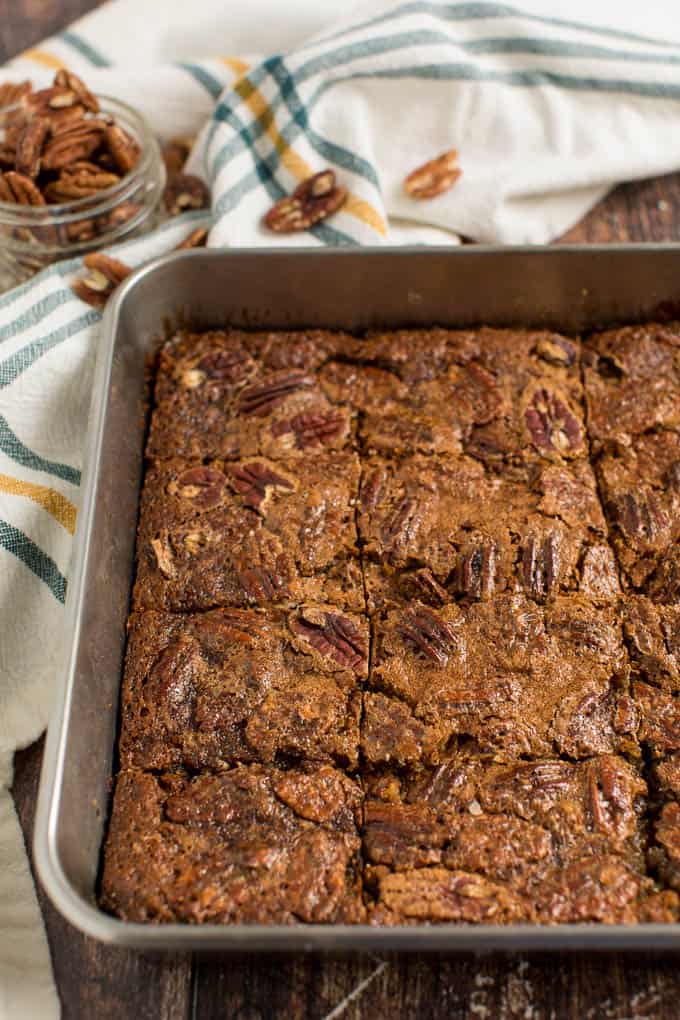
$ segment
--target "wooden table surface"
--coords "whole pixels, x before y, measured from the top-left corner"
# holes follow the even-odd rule
[[[268,1020],[274,1018],[321,1020],[381,1020],[385,1018],[430,1018],[438,1020],[676,1020],[680,1015],[680,970],[678,958],[646,955],[600,955],[560,954],[466,957],[405,955],[392,958],[367,955],[338,959],[306,956],[234,958],[211,962],[186,955],[160,961],[99,945],[71,928],[40,893],[65,1020]],[[592,243],[676,240],[680,229],[680,174],[619,187],[561,240]],[[0,61],[22,50],[97,5],[90,0],[0,0]],[[42,749],[41,741],[16,756],[14,792],[27,844],[31,842]]]

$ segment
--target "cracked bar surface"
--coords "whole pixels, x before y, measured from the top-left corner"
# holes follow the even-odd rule
[[[631,695],[638,720],[638,735],[649,770],[649,872],[666,887],[680,890],[680,812],[678,804],[678,754],[680,750],[680,449],[680,323],[624,327],[599,333],[587,338],[583,356],[589,427],[594,465],[626,596],[622,610],[632,669]]]
[[[150,611],[132,616],[122,701],[121,761],[123,766],[158,770],[180,765],[193,770],[243,762],[272,762],[281,757],[295,760],[334,761],[355,769],[358,758],[360,691],[357,680],[366,676],[368,660],[368,628],[361,617],[342,615],[330,606],[302,606],[288,616],[235,610],[217,610],[183,617]]]
[[[548,756],[554,751],[574,759],[605,752],[623,752],[637,756],[635,717],[627,690],[628,666],[620,624],[612,607],[597,607],[584,598],[558,598],[544,608],[519,594],[464,606],[452,604],[437,610],[416,601],[374,623],[373,665],[366,692],[361,746],[367,762],[406,765],[437,764],[452,741],[471,740],[481,754],[498,754],[507,758]]]
[[[134,603],[138,609],[158,608],[174,612],[202,610],[218,606],[293,606],[308,601],[330,602],[353,611],[364,610],[363,586],[358,559],[354,518],[359,481],[359,460],[355,453],[338,450],[335,454],[273,462],[260,456],[232,462],[212,461],[199,465],[175,458],[152,464],[146,474],[141,504]]]
[[[190,777],[169,773],[158,776],[138,771],[123,771],[118,779],[103,874],[102,901],[107,908],[125,920],[203,923],[358,923],[365,915],[360,893],[358,821],[361,801],[360,788],[343,773],[328,767],[287,770],[240,765],[229,771]]]
[[[677,603],[680,593],[680,324],[627,327],[590,336],[584,350],[584,371],[590,434],[595,466],[614,547],[628,591],[646,594],[661,602]]]
[[[206,458],[236,459],[260,455],[276,460],[350,446],[355,420],[348,404],[330,402],[317,379],[318,367],[357,345],[355,340],[345,335],[318,331],[291,333],[247,333],[231,330],[200,335],[182,334],[164,346],[160,355],[147,455],[162,458],[177,456],[195,460]]]
[[[378,610],[417,595],[437,604],[456,598],[487,599],[507,593],[522,592],[539,601],[571,590],[606,598],[616,596],[619,586],[593,476],[585,460],[571,466],[546,462],[527,468],[515,468],[498,477],[477,460],[468,457],[444,458],[415,455],[396,462],[374,458],[364,465],[360,501],[359,530],[364,549],[370,610]]]
[[[138,563],[123,693],[121,760],[101,891],[106,908],[129,919],[289,923],[465,923],[672,922],[680,917],[680,630],[675,521],[680,334],[673,325],[627,328],[577,340],[545,329],[400,330],[356,336],[331,331],[182,333],[166,344],[159,357],[138,537]],[[146,854],[155,862],[145,879]]]
[[[530,461],[544,455],[559,460],[584,455],[585,449],[580,403],[582,399],[577,343],[559,334],[542,331],[484,329],[464,331],[436,329],[369,334],[357,348],[352,364],[330,362],[320,370],[321,383],[332,400],[353,405],[360,412],[362,448],[370,455],[376,451],[395,456],[417,453],[459,454],[463,450],[494,466]]]
[[[678,919],[678,898],[674,893],[660,892],[645,874],[643,823],[645,784],[636,768],[619,757],[604,754],[579,763],[549,758],[507,764],[462,753],[447,758],[435,769],[403,775],[383,771],[373,774],[367,782],[364,834],[366,888],[373,897],[368,918],[372,924],[415,923],[425,921],[530,921],[542,923],[598,921],[609,923]]]
[[[369,636],[355,520],[360,468],[355,442],[356,414],[348,405],[331,401],[320,386],[317,369],[357,341],[345,335],[319,332],[272,334],[217,331],[199,336],[181,334],[164,346],[159,359],[138,533],[137,566],[122,702],[121,759],[103,873],[102,900],[107,909],[128,920],[236,923],[356,923],[364,919],[360,833],[363,793],[357,778],[362,685],[368,671]]]

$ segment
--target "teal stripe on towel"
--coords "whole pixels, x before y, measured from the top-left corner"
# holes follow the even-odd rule
[[[415,14],[427,14],[442,21],[455,22],[517,17],[529,22],[562,28],[585,34],[602,36],[635,44],[651,45],[679,50],[677,44],[667,40],[627,32],[604,26],[595,26],[566,19],[547,17],[527,12],[519,8],[504,4],[476,2],[478,3],[441,4],[419,0],[403,5],[367,20],[312,41],[300,49],[314,48],[360,31],[364,31],[386,23],[390,23]]]
[[[217,99],[225,87],[225,85],[203,68],[197,65],[186,63],[179,63],[178,66],[187,72],[198,83],[208,92],[213,99]]]
[[[0,545],[16,557],[43,582],[47,585],[54,597],[63,604],[65,600],[67,582],[54,560],[34,543],[31,539],[18,529],[0,518]]]
[[[0,363],[0,389],[9,385],[20,375],[30,367],[42,356],[88,326],[99,320],[101,313],[93,309],[81,315],[41,338],[32,342],[15,352]],[[69,291],[63,291],[51,296],[56,297],[64,293],[71,300],[75,296]],[[24,321],[20,328],[16,329],[15,333],[20,332],[32,323]],[[55,307],[64,302],[58,301]],[[14,322],[22,321],[24,316]]]
[[[51,461],[40,456],[25,445],[12,430],[6,418],[0,413],[0,451],[17,463],[30,469],[43,472],[66,481],[76,486],[80,484],[81,476],[80,471],[70,466]]]
[[[69,45],[94,66],[99,67],[109,67],[111,62],[100,53],[88,42],[71,30],[66,30],[57,37]]]

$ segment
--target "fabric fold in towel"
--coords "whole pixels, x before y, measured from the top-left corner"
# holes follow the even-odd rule
[[[11,775],[10,756],[0,753],[0,905],[0,1018],[39,1018],[43,1020],[56,1020],[59,1015],[59,1008],[51,971],[48,947],[42,933],[42,921],[29,867],[24,851],[21,831],[8,790]]]

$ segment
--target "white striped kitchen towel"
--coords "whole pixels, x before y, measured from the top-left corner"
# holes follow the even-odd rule
[[[518,0],[519,4],[409,0],[382,6],[363,2],[348,6],[344,22],[330,25],[331,7],[312,0],[251,0],[241,7],[214,0],[169,5],[163,0],[114,0],[70,29],[20,57],[0,73],[0,81],[30,77],[40,87],[64,64],[83,75],[93,89],[136,104],[162,136],[201,133],[191,163],[213,186],[211,245],[338,245],[455,242],[460,234],[482,241],[545,242],[562,232],[617,181],[680,169],[680,31],[674,6],[651,2],[634,11],[614,2],[596,5],[574,0],[565,19],[556,0]],[[77,262],[56,266],[0,298],[0,1019],[49,1018],[59,1014],[47,954],[15,816],[7,793],[14,750],[37,738],[49,716],[50,696],[60,667],[63,610],[76,517],[91,373],[100,317],[68,290]],[[351,195],[339,214],[302,235],[283,238],[264,232],[260,219],[270,205],[313,171],[332,165]],[[459,150],[463,176],[449,193],[418,204],[404,195],[401,180],[414,166],[453,146]],[[189,216],[122,248],[121,255],[135,266],[170,249],[197,221]],[[271,54],[264,59],[230,56],[250,52]],[[597,26],[587,21],[591,8],[597,12]]]

